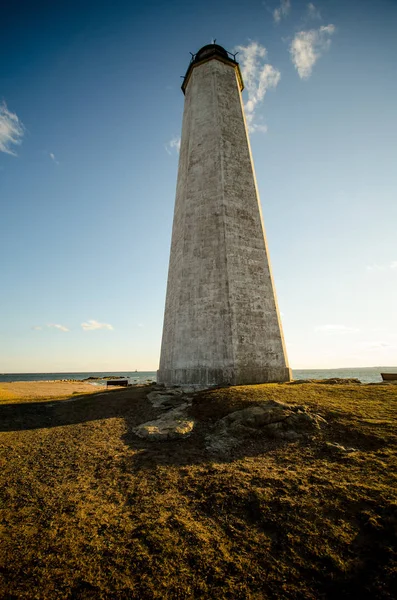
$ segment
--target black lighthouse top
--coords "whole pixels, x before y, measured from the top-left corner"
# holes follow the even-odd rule
[[[244,90],[244,86],[238,62],[236,60],[236,54],[233,54],[227,51],[220,45],[213,43],[202,47],[196,54],[192,54],[192,58],[189,65],[181,87],[184,94],[185,92],[188,81],[194,67],[207,61],[213,59],[217,59],[223,62],[231,64],[235,66],[237,71],[237,75],[240,87],[240,91]]]
[[[221,46],[214,43],[205,46],[200,49],[197,53],[194,58],[195,61],[199,61],[214,55],[219,55],[229,60],[229,53]]]

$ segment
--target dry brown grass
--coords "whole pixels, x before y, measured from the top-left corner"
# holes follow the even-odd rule
[[[79,397],[69,401],[22,403],[13,402],[0,406],[3,543],[0,548],[3,599],[189,599],[193,598],[240,599],[312,599],[331,598],[390,599],[395,597],[397,549],[396,422],[397,386],[388,385],[327,385],[305,384],[251,386],[220,389],[196,395],[191,410],[198,422],[192,436],[187,440],[150,443],[133,436],[133,427],[158,415],[145,398],[148,388],[113,390],[100,395]],[[208,455],[204,437],[216,421],[229,412],[269,398],[308,406],[327,420],[327,426],[314,438],[296,442],[270,440],[260,436],[235,449],[225,460]],[[351,454],[338,453],[326,445],[327,440],[356,448]]]
[[[90,394],[103,391],[103,388],[96,387],[91,384],[83,382],[55,381],[38,381],[34,382],[26,381],[2,383],[0,385],[0,404],[8,403],[11,399],[14,402],[27,402],[39,400],[68,398],[73,394]]]

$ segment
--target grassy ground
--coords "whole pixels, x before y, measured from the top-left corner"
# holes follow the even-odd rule
[[[104,390],[100,386],[96,387],[89,383],[83,382],[59,381],[34,381],[36,382],[23,381],[19,382],[9,382],[0,384],[0,404],[4,404],[10,401],[15,402],[26,402],[50,399],[57,399],[68,398],[74,394],[85,395]]]
[[[116,390],[66,401],[21,403],[14,399],[0,406],[0,419],[2,543],[0,547],[0,597],[10,599],[213,599],[316,599],[328,598],[393,599],[397,588],[397,432],[396,427],[397,385],[367,385],[271,384],[214,390],[196,395],[190,412],[198,421],[191,437],[183,441],[145,442],[133,435],[133,427],[158,415],[160,411],[151,407],[146,398],[147,388]],[[327,424],[315,438],[292,442],[268,439],[260,435],[235,448],[226,459],[210,456],[205,446],[205,436],[217,420],[230,412],[269,399],[306,405],[326,419]],[[336,442],[356,449],[350,453],[340,453],[326,442]]]

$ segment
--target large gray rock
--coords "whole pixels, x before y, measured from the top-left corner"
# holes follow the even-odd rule
[[[180,390],[165,389],[162,391],[153,391],[147,394],[147,398],[154,408],[158,408],[167,409],[174,408],[182,404],[185,400],[183,397],[183,392]]]
[[[232,428],[241,425],[256,428],[285,419],[288,415],[292,414],[289,408],[279,403],[269,403],[264,406],[255,406],[231,413],[222,419],[222,423]]]
[[[206,439],[208,449],[219,452],[226,451],[240,443],[248,437],[255,437],[259,435],[264,435],[270,438],[275,438],[291,440],[295,440],[314,433],[327,422],[320,416],[309,412],[305,406],[295,406],[270,400],[261,404],[231,413],[218,421],[210,435]]]
[[[186,415],[186,411],[192,403],[188,401],[175,408],[163,413],[156,419],[149,421],[138,426],[134,429],[134,433],[141,438],[155,441],[182,438],[187,437],[193,431],[194,425],[194,420]]]

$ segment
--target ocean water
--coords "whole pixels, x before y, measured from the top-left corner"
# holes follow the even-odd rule
[[[143,372],[124,371],[118,372],[107,371],[105,372],[73,372],[51,373],[26,373],[4,374],[0,374],[0,382],[35,381],[58,381],[67,380],[82,381],[90,377],[99,378],[95,381],[88,381],[94,385],[106,385],[106,382],[100,378],[111,376],[122,378],[128,378],[130,383],[145,383],[149,381],[156,381],[157,371]]]
[[[33,381],[47,381],[72,380],[81,381],[91,377],[98,377],[97,381],[89,381],[94,385],[105,385],[105,381],[101,380],[102,377],[110,376],[114,376],[122,378],[128,378],[131,384],[144,383],[150,381],[156,381],[156,371],[139,372],[127,371],[114,372],[108,371],[106,372],[89,372],[67,373],[28,373],[0,374],[0,382]],[[338,378],[358,378],[362,383],[381,382],[382,380],[380,372],[388,372],[397,373],[397,366],[395,367],[374,367],[358,368],[298,370],[293,369],[293,379],[315,379]]]

